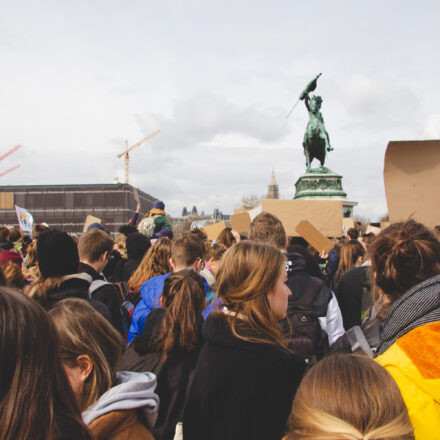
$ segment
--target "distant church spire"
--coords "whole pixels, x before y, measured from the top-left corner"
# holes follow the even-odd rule
[[[276,182],[275,177],[274,171],[272,168],[271,180],[270,178],[270,183],[268,186],[268,192],[266,198],[269,199],[279,199],[279,191],[278,186]]]

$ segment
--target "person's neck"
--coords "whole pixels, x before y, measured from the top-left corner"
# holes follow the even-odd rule
[[[190,265],[192,266],[175,266],[173,272],[178,272],[184,270],[191,270],[196,271],[196,267],[195,269],[194,265]]]

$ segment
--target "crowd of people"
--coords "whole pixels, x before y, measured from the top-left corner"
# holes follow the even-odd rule
[[[390,225],[376,236],[351,228],[344,237],[333,238],[333,248],[328,254],[314,250],[301,238],[287,236],[281,220],[266,211],[254,218],[246,236],[226,227],[213,242],[198,228],[175,237],[164,210],[166,205],[159,201],[143,219],[138,218],[139,209],[115,238],[96,222],[79,237],[43,224],[34,225],[32,238],[15,228],[0,227],[0,438],[6,440],[25,439],[204,440],[401,439],[440,439],[440,243],[435,232],[413,220]]]

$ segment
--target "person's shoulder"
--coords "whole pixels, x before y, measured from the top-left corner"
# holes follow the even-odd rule
[[[141,291],[148,289],[154,288],[159,285],[163,284],[165,280],[170,274],[171,273],[166,273],[168,274],[159,275],[152,278],[143,283],[141,287]]]

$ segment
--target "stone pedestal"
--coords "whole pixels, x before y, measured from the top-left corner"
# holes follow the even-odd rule
[[[318,167],[310,170],[298,179],[295,185],[296,189],[294,199],[323,200],[335,199],[336,200],[342,200],[343,204],[343,217],[353,217],[353,207],[357,205],[357,202],[347,200],[347,196],[342,187],[342,176],[325,167]]]

